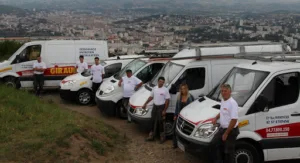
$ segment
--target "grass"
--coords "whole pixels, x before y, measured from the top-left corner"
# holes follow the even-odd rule
[[[60,108],[55,104],[41,100],[25,91],[11,89],[0,85],[0,162],[7,162],[11,161],[20,162],[52,162],[65,159],[72,155],[72,151],[68,151],[69,149],[73,148],[71,136],[78,136],[85,141],[86,146],[80,148],[88,148],[101,156],[106,154],[114,150],[116,144],[124,143],[125,139],[119,135],[116,129],[97,120],[88,118],[82,115]],[[89,155],[86,151],[82,151],[82,153],[74,153],[83,159],[87,159]]]

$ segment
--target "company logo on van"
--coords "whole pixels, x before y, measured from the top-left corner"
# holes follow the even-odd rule
[[[65,75],[72,74],[76,73],[75,67],[55,67],[50,69],[50,74],[53,75]]]

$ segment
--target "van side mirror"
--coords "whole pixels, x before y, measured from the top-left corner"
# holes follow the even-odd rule
[[[172,84],[170,89],[169,92],[171,94],[176,94],[177,92],[176,85],[174,84]]]
[[[268,99],[262,95],[261,95],[256,99],[255,104],[257,110],[263,112],[267,112],[269,111],[268,106]]]

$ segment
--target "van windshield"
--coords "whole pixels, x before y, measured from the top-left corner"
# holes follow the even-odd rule
[[[120,72],[115,74],[114,77],[115,79],[120,80],[121,78],[121,77],[125,76],[126,72],[126,70],[130,69],[134,75],[135,71],[136,72],[142,67],[148,63],[140,59],[136,59],[132,61],[123,68]]]
[[[232,90],[232,96],[236,101],[241,108],[246,102],[259,86],[265,79],[268,76],[269,72],[253,70],[249,69],[237,68],[233,68],[219,83],[207,96],[207,97],[217,101],[221,101],[222,97],[221,96],[221,85],[224,84],[228,84],[231,86]]]
[[[8,61],[12,61],[11,62],[17,57],[14,55],[12,53],[8,60]],[[24,43],[17,51],[20,49],[24,49],[26,45]],[[19,55],[18,53],[17,55]],[[15,53],[14,52],[14,54],[15,54]]]
[[[158,78],[160,77],[164,77],[165,79],[165,84],[167,87],[180,72],[184,67],[183,65],[180,65],[173,62],[169,61],[163,68],[160,72],[156,74],[156,75],[150,82],[150,86],[153,87],[157,85],[158,83]]]

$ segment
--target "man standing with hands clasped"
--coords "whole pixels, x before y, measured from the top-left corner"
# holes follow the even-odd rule
[[[134,92],[140,88],[142,86],[143,82],[139,79],[136,77],[132,75],[132,70],[128,70],[130,69],[126,70],[126,76],[122,77],[118,84],[120,88],[123,84],[123,93],[122,106],[120,107],[123,107],[122,111],[126,112],[127,106],[128,106],[130,97],[134,94]],[[128,116],[128,122],[131,122],[129,115]]]
[[[33,65],[34,81],[33,83],[36,96],[40,96],[41,91],[43,90],[44,82],[44,72],[46,69],[46,65],[45,63],[41,61],[41,57],[39,55],[37,58],[37,63],[36,61]]]
[[[153,141],[155,136],[158,128],[160,132],[160,143],[163,144],[165,140],[164,125],[165,118],[166,114],[166,111],[169,105],[169,101],[170,97],[169,91],[165,86],[164,88],[165,78],[163,77],[159,77],[158,82],[158,86],[154,87],[151,93],[151,95],[145,103],[143,107],[144,110],[148,104],[152,99],[154,103],[151,114],[151,125],[152,123],[150,134],[149,132],[149,137],[145,140],[148,141]]]
[[[214,144],[214,148],[212,152],[210,153],[215,156],[211,156],[215,163],[234,163],[234,155],[236,139],[239,133],[238,122],[238,105],[236,101],[231,97],[231,86],[228,84],[223,84],[221,87],[221,93],[223,98],[221,102],[220,112],[215,118],[213,121],[213,124],[216,124],[217,120],[220,119],[220,128],[219,130],[212,141]]]

